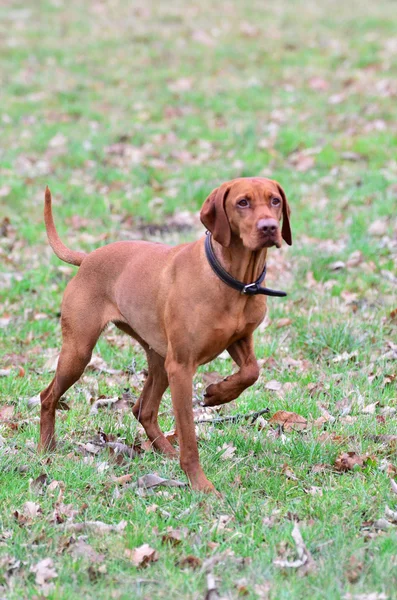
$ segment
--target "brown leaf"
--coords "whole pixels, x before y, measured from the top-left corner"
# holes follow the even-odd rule
[[[100,521],[88,521],[76,523],[66,523],[65,527],[67,531],[80,532],[86,530],[93,531],[93,532],[101,535],[105,535],[111,532],[117,532],[119,533],[123,531],[127,525],[127,521],[121,520],[118,524],[114,525],[107,524]]]
[[[306,419],[300,415],[293,412],[279,410],[270,418],[269,422],[270,424],[281,425],[285,431],[296,430],[298,431],[306,429],[308,424]]]
[[[29,501],[27,501],[24,505],[22,511],[23,509],[23,514],[27,519],[31,520],[37,518],[37,517],[42,515],[42,511],[41,506],[37,503]]]
[[[152,548],[147,544],[144,544],[134,549],[126,549],[125,554],[137,568],[146,567],[149,563],[158,561],[158,554],[156,550]]]
[[[327,91],[329,87],[329,82],[322,78],[317,76],[313,76],[309,81],[309,84],[310,88],[316,91]]]
[[[285,327],[286,327],[292,324],[292,319],[288,318],[279,318],[275,323],[276,328],[279,329]]]
[[[12,418],[14,414],[15,409],[14,405],[7,405],[0,407],[0,420],[8,420]]]
[[[232,443],[224,443],[221,447],[217,447],[217,451],[221,451],[219,458],[226,460],[233,458],[236,451],[236,447],[234,447]]]
[[[208,573],[207,576],[207,591],[205,596],[205,600],[220,600],[220,597],[218,593],[214,575],[212,573]]]
[[[282,473],[289,479],[294,481],[298,481],[298,479],[295,475],[291,468],[285,463],[284,464],[282,468]]]
[[[361,467],[363,466],[364,462],[363,458],[358,455],[354,452],[346,452],[339,455],[335,461],[334,465],[336,470],[341,472],[345,472],[354,469],[356,466]]]
[[[168,543],[174,546],[179,545],[182,541],[182,540],[186,538],[188,531],[186,528],[180,529],[175,529],[171,527],[168,527],[166,532],[162,534],[162,543]]]
[[[187,484],[183,482],[177,480],[169,479],[162,478],[155,474],[147,474],[137,479],[138,487],[141,488],[152,488],[160,486],[173,487],[186,487]]]
[[[112,483],[116,483],[118,485],[124,485],[131,482],[133,475],[131,474],[127,474],[117,477],[112,477],[111,479]]]
[[[44,487],[47,483],[48,479],[47,475],[43,473],[37,477],[37,478],[30,482],[30,485],[29,485],[31,492],[38,494],[42,491]]]
[[[277,559],[273,561],[274,564],[282,568],[289,568],[300,569],[300,575],[306,575],[316,570],[316,565],[310,553],[304,543],[298,524],[295,521],[294,527],[291,534],[295,542],[296,547],[297,559],[293,561],[286,560],[282,558]]]
[[[71,553],[74,557],[79,558],[83,558],[87,559],[90,563],[101,563],[105,560],[105,555],[97,552],[86,542],[80,537],[70,548]]]
[[[283,385],[281,382],[275,380],[271,380],[265,384],[265,389],[267,389],[273,391],[279,391],[282,389]]]
[[[360,577],[363,570],[364,565],[362,561],[358,559],[354,556],[351,556],[348,562],[346,573],[347,578],[350,583],[356,583]]]
[[[39,586],[43,586],[47,584],[53,579],[57,577],[57,573],[54,567],[54,564],[52,558],[46,558],[31,566],[30,571],[35,574],[35,578],[36,582]]]
[[[177,563],[180,568],[184,568],[188,567],[194,570],[199,568],[202,564],[202,560],[198,557],[193,555],[187,555],[183,557],[177,562]]]

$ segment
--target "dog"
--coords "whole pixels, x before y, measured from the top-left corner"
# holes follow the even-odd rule
[[[69,249],[60,240],[53,222],[51,192],[46,187],[44,217],[49,242],[54,252],[62,261],[81,267],[67,286],[62,300],[61,319],[63,342],[55,376],[47,388],[41,392],[40,449],[49,451],[55,447],[55,411],[62,396],[81,376],[91,357],[93,348],[106,325],[111,322],[140,343],[147,355],[148,373],[141,395],[132,409],[135,416],[143,426],[154,448],[172,457],[178,454],[158,426],[158,409],[165,390],[170,387],[180,452],[180,464],[194,490],[206,492],[216,491],[200,465],[192,408],[192,381],[197,367],[214,359],[226,349],[239,367],[239,371],[206,388],[203,405],[216,406],[232,401],[259,378],[259,369],[254,352],[253,333],[264,318],[266,311],[266,295],[286,295],[260,286],[265,276],[267,250],[274,246],[280,249],[283,240],[291,246],[290,208],[282,187],[275,181],[258,177],[236,179],[223,183],[210,194],[202,206],[200,218],[208,233],[196,241],[171,247],[163,244],[144,241],[119,241],[86,253]]]

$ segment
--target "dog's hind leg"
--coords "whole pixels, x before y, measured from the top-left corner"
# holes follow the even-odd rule
[[[141,394],[133,408],[133,414],[143,426],[150,440],[155,448],[171,457],[175,457],[177,453],[170,443],[165,437],[158,424],[158,413],[161,400],[164,393],[168,386],[168,377],[164,367],[164,359],[153,350],[146,346],[145,349],[147,355],[148,367],[148,375]]]
[[[63,342],[54,378],[47,388],[41,394],[40,437],[39,448],[43,450],[55,448],[55,413],[58,402],[62,396],[80,377],[91,358],[92,351],[100,335],[108,320],[96,310],[92,309],[95,299],[87,298],[82,299],[80,294],[78,298],[70,292],[64,299],[61,322],[62,326]],[[98,308],[98,299],[95,306]]]

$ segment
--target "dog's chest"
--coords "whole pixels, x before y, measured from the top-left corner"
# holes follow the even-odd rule
[[[238,303],[228,306],[226,310],[223,313],[223,321],[225,325],[225,336],[233,338],[240,337],[251,334],[259,325],[264,319],[266,312],[266,299],[262,296],[253,297],[245,299]],[[227,319],[224,318],[227,313]]]

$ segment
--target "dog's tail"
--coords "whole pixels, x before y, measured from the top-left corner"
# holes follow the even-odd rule
[[[52,202],[51,193],[47,185],[45,192],[45,196],[44,217],[47,235],[50,245],[57,256],[64,262],[74,265],[79,266],[87,255],[86,253],[79,251],[75,251],[68,248],[63,244],[58,235],[54,222],[52,212]]]

